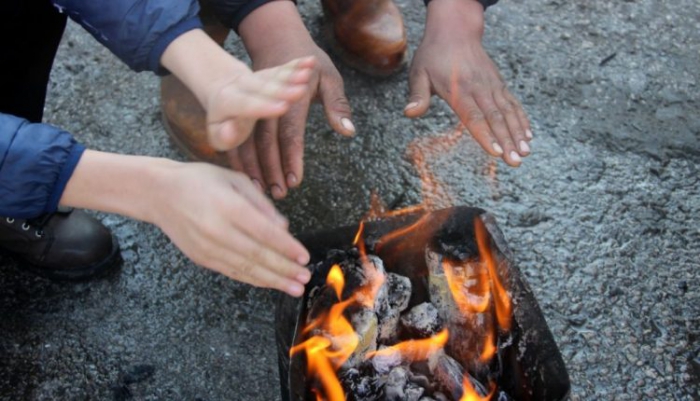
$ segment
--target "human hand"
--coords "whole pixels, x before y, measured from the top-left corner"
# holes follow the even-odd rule
[[[173,73],[191,90],[206,112],[207,133],[210,145],[217,150],[222,151],[230,150],[247,139],[258,119],[278,117],[288,111],[291,103],[302,98],[308,90],[308,84],[316,63],[313,57],[286,60],[287,64],[253,72],[244,64],[230,55],[201,30],[195,29],[178,36],[166,49],[161,58],[161,64]]]
[[[303,24],[293,3],[284,1],[266,3],[245,18],[238,29],[253,62],[253,68],[257,70],[284,63],[291,59],[313,56],[317,61],[309,79],[309,90],[278,119],[274,118],[259,121],[252,136],[239,147],[230,151],[228,155],[233,169],[246,173],[261,190],[267,189],[275,199],[285,198],[290,188],[298,187],[303,178],[304,134],[309,108],[312,101],[321,101],[328,121],[335,131],[345,136],[353,136],[355,129],[351,121],[351,111],[344,90],[342,78],[330,59],[313,41]]]
[[[428,5],[428,16],[424,37],[414,56],[410,73],[410,98],[404,114],[412,118],[422,116],[428,110],[431,94],[436,94],[446,101],[472,135],[485,151],[493,156],[500,156],[508,164],[517,168],[521,163],[523,158],[531,153],[529,142],[532,138],[529,121],[520,103],[507,88],[495,65],[482,46],[481,40],[483,33],[483,7],[476,1],[434,0]]]
[[[252,185],[249,179],[242,174],[204,163],[179,163],[166,169],[159,190],[159,204],[151,210],[148,220],[160,227],[179,249],[195,263],[239,281],[260,287],[277,289],[293,296],[301,296],[304,291],[304,285],[310,278],[310,272],[302,266],[308,263],[309,255],[305,248],[288,233],[286,219],[279,214],[269,200]]]
[[[289,110],[293,102],[300,100],[307,94],[310,80],[317,61],[312,57],[285,60],[285,65],[271,64],[256,72],[248,71],[241,72],[212,83],[209,97],[204,105],[207,115],[207,127],[210,145],[221,152],[232,149],[244,142],[250,135],[257,120],[278,117]]]

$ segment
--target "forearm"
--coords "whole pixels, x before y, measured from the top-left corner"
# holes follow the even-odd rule
[[[212,94],[218,90],[222,82],[229,82],[232,77],[250,71],[246,65],[229,54],[202,31],[197,29],[185,33],[173,41],[166,49],[161,59],[161,64],[176,76],[193,92],[204,108],[208,110],[208,102]]]
[[[426,34],[440,34],[456,36],[468,35],[470,37],[478,36],[479,40],[483,36],[484,26],[484,7],[478,1],[468,0],[431,0],[427,7],[426,28]]]
[[[263,51],[271,51],[270,46],[286,46],[292,37],[295,42],[306,41],[314,43],[302,20],[294,3],[288,0],[281,0],[268,3],[251,12],[239,25],[239,34],[249,54],[254,55]]]
[[[168,201],[163,194],[169,172],[181,164],[172,160],[149,157],[123,155],[87,150],[80,160],[67,184],[60,201],[60,205],[101,211],[111,213],[115,213],[153,223],[153,211],[163,202]]]

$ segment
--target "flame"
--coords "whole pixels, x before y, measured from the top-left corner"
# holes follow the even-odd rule
[[[306,351],[307,361],[307,368],[310,376],[316,377],[320,382],[325,394],[325,399],[332,401],[344,401],[345,397],[342,387],[335,373],[338,368],[343,365],[352,354],[359,344],[359,339],[352,326],[342,313],[356,301],[352,296],[350,299],[334,304],[327,315],[321,315],[312,322],[304,329],[304,334],[316,329],[322,334],[315,335],[290,349],[290,357],[301,351]],[[333,265],[326,280],[327,285],[333,289],[340,299],[345,282],[340,265]],[[321,395],[317,393],[317,399],[324,399]]]
[[[498,274],[496,263],[493,256],[489,242],[490,238],[484,224],[478,216],[474,221],[475,229],[475,234],[480,255],[482,262],[486,264],[489,274],[491,287],[491,291],[493,295],[496,317],[500,328],[505,331],[509,330],[511,326],[512,308],[510,297],[503,285]]]
[[[495,341],[494,335],[492,331],[489,331],[484,340],[483,347],[481,354],[479,358],[480,361],[485,363],[491,360],[497,351],[497,347]]]
[[[489,282],[488,271],[483,269],[477,265],[461,265],[449,259],[445,259],[442,264],[444,272],[454,300],[462,314],[466,315],[474,313],[482,313],[486,311],[490,305],[491,297],[489,290]],[[478,269],[475,275],[471,275],[469,270]]]
[[[492,397],[495,392],[495,387],[492,383],[489,394],[483,397],[475,390],[468,377],[464,377],[463,382],[463,394],[459,401],[489,401]]]
[[[444,347],[449,337],[448,329],[444,329],[437,334],[427,339],[413,340],[405,341],[383,349],[367,353],[366,360],[378,356],[392,357],[398,354],[404,362],[414,362],[428,359],[429,355]]]

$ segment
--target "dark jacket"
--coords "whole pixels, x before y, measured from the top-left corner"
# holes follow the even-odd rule
[[[69,133],[47,124],[30,123],[22,118],[0,113],[0,216],[20,218],[36,217],[41,214],[55,211],[64,189],[85,148],[76,142]],[[202,27],[198,17],[199,7],[196,0],[112,0],[106,1],[84,0],[51,0],[55,7],[81,25],[131,68],[137,71],[147,70],[161,72],[159,61],[165,49],[176,37],[189,30]]]

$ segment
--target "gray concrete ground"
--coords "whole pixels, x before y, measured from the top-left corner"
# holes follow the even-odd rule
[[[437,175],[448,184],[457,203],[482,207],[495,214],[542,307],[566,361],[572,379],[574,400],[691,400],[699,398],[700,362],[700,123],[698,86],[700,77],[700,3],[694,0],[663,2],[652,0],[603,1],[511,0],[489,10],[486,46],[534,120],[534,154],[516,171],[499,162],[496,182],[487,175],[488,158],[467,138],[433,162]],[[101,216],[121,240],[125,262],[120,274],[93,283],[73,285],[52,283],[20,273],[14,261],[0,258],[0,400],[96,400],[129,399],[112,388],[146,364],[154,368],[152,377],[128,386],[135,400],[269,400],[279,398],[273,331],[273,293],[226,280],[189,262],[157,228],[117,216]],[[341,66],[360,134],[353,140],[340,139],[327,126],[319,109],[314,109],[308,127],[305,183],[287,200],[278,204],[297,232],[353,223],[367,210],[370,190],[375,189],[385,200],[405,205],[420,201],[420,182],[404,151],[413,138],[446,131],[456,123],[448,108],[437,100],[429,116],[414,122],[400,116],[407,90],[405,72],[388,80],[369,79]],[[77,26],[70,25],[53,72],[46,119],[69,130],[90,147],[101,150],[182,159],[168,141],[159,121],[157,77],[132,73]],[[414,49],[420,39],[424,10],[417,0],[401,0]],[[299,5],[316,37],[319,31],[319,5],[305,0]],[[232,38],[229,47],[239,55],[243,53]]]

